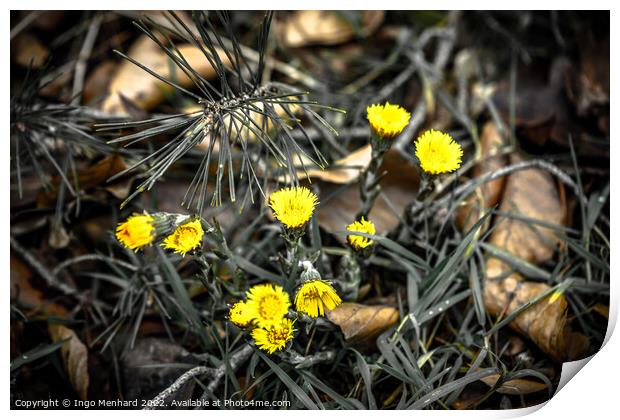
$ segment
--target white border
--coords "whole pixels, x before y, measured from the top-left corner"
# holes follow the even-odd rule
[[[553,417],[563,419],[579,418],[602,419],[615,417],[614,412],[618,412],[618,386],[620,368],[616,354],[620,354],[620,340],[611,334],[617,321],[619,294],[615,268],[612,262],[610,318],[606,345],[590,361],[574,380],[569,381],[548,403],[526,409],[506,411],[417,411],[412,413],[404,411],[391,411],[385,414],[397,418],[463,418],[467,419],[512,418],[530,414],[531,418],[538,419]],[[225,3],[227,9],[254,9],[258,7],[276,9],[376,9],[378,5],[385,9],[462,9],[512,9],[516,8],[536,10],[578,8],[611,9],[611,69],[617,69],[617,30],[619,19],[611,1],[591,1],[570,4],[565,1],[540,1],[524,0],[512,3],[483,1],[383,1],[379,3],[366,0],[336,2],[323,0],[286,2],[282,1],[258,2],[245,0]],[[166,9],[172,6],[176,9],[217,8],[224,4],[208,1],[127,1],[109,0],[104,3],[70,1],[38,2],[25,0],[8,2],[8,7],[14,9],[91,9],[95,8],[116,9]],[[245,413],[238,412],[231,415],[273,419],[294,416],[301,419],[314,418],[319,413],[304,411],[292,413],[284,411],[254,411]],[[8,288],[10,257],[8,241],[9,234],[9,205],[1,208],[3,224],[2,258],[5,262],[5,287]],[[123,416],[161,418],[169,416],[170,412],[111,412],[89,410],[87,415],[91,418],[106,418],[110,416]],[[8,133],[9,103],[9,66],[2,66],[2,70],[6,91],[2,103],[5,126],[4,134]],[[619,214],[615,200],[618,182],[618,168],[612,164],[611,173],[612,182],[610,195],[612,215]],[[232,414],[224,412],[185,411],[178,415],[205,418],[223,418]],[[83,411],[69,411],[59,412],[47,411],[44,415],[48,418],[82,418],[87,414]],[[6,411],[10,406],[9,384],[6,376],[0,383],[3,392]],[[10,415],[20,418],[29,418],[36,413],[11,410]],[[9,169],[9,153],[5,153],[1,161],[5,177]],[[9,32],[9,13],[8,8],[2,17],[5,34]],[[619,156],[617,142],[611,140],[612,162]],[[4,337],[9,337],[8,311],[4,310]],[[322,418],[336,416],[341,420],[344,413],[333,411],[319,414]],[[9,197],[9,176],[2,183],[3,197]],[[10,360],[8,339],[2,349],[4,362]],[[611,121],[619,121],[616,109],[612,101],[611,112]],[[615,80],[611,82],[612,98],[619,98]],[[5,43],[5,63],[10,63],[10,47]],[[618,243],[618,230],[612,228],[611,242]],[[363,417],[376,416],[371,410],[353,414]],[[574,364],[563,369],[563,374],[575,368]],[[5,139],[5,152],[9,142]],[[611,261],[615,261],[613,249]],[[10,299],[8,292],[5,301]]]

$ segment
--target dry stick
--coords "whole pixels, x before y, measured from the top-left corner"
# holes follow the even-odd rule
[[[226,371],[226,366],[224,364],[216,369],[203,366],[194,367],[183,374],[171,385],[145,404],[144,409],[149,410],[163,408],[165,400],[176,392],[188,381],[198,376],[209,374],[212,378],[207,388],[211,392],[215,391]],[[230,358],[229,362],[231,370],[235,371],[238,367],[242,365],[253,352],[252,348],[249,344],[245,344],[242,348],[233,354]],[[200,399],[207,400],[207,392],[205,392]]]
[[[92,52],[99,30],[103,16],[104,15],[98,14],[92,19],[77,60],[75,66],[72,94],[73,98],[71,104],[74,105],[79,105],[81,101],[82,93],[88,60]]]
[[[237,351],[230,357],[229,361],[230,369],[234,372],[252,355],[254,350],[249,344],[245,344],[242,348]],[[213,393],[219,385],[226,372],[226,364],[224,363],[215,370],[213,378],[207,387],[207,390],[201,395],[201,400],[207,401],[209,393]]]
[[[145,404],[143,410],[151,410],[163,407],[165,400],[176,392],[187,382],[195,377],[208,374],[213,374],[214,369],[202,366],[198,366],[189,370],[183,374],[171,385]]]
[[[10,39],[12,39],[23,30],[29,26],[37,17],[43,13],[42,11],[33,11],[30,13],[18,23],[14,27],[10,32]]]
[[[407,54],[412,63],[412,67],[417,68],[421,77],[431,75],[430,80],[431,90],[441,79],[441,74],[446,66],[456,38],[455,33],[453,29],[435,28],[431,28],[423,32],[416,44],[415,50],[411,51]],[[426,117],[427,107],[424,94],[422,95],[414,110],[408,125],[395,142],[394,147],[405,157],[410,158],[410,154],[406,152],[406,145],[411,143],[411,139],[415,133],[423,123]],[[434,36],[442,38],[437,47],[434,59],[432,65],[427,62],[421,52],[424,47]],[[458,13],[451,12],[449,16],[449,21],[452,22],[458,18]],[[413,75],[412,71],[409,75]]]
[[[435,200],[430,206],[430,212],[433,213],[446,206],[447,202],[456,197],[468,191],[498,178],[505,176],[511,173],[532,168],[539,168],[547,171],[556,177],[562,182],[573,189],[574,193],[582,202],[587,203],[587,199],[583,195],[580,190],[578,185],[571,179],[569,175],[556,166],[543,160],[537,159],[510,165],[493,172],[488,172],[481,176],[466,182],[456,188],[453,192]],[[411,210],[412,215],[416,213],[424,204],[422,202]]]
[[[45,280],[48,286],[58,289],[68,295],[73,295],[77,294],[77,291],[71,287],[58,281],[56,277],[50,273],[50,271],[39,262],[34,255],[33,255],[20,245],[14,237],[10,235],[10,244],[12,249],[21,256],[30,267]]]

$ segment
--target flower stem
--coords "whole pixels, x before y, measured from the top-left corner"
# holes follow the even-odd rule
[[[380,191],[380,184],[379,186],[380,177],[378,171],[382,163],[385,152],[385,150],[379,150],[378,148],[372,147],[371,158],[368,166],[360,175],[359,183],[360,189],[361,208],[360,209],[356,216],[356,220],[360,220],[363,216],[367,218]]]

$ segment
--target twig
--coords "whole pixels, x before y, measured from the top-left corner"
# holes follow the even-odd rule
[[[289,357],[283,359],[299,368],[305,368],[321,363],[332,361],[336,356],[336,351],[332,350],[327,351],[319,352],[309,356],[303,356],[300,354],[292,351]]]
[[[198,366],[189,370],[183,374],[171,385],[145,404],[143,410],[152,410],[160,408],[167,398],[168,398],[176,392],[187,382],[197,376],[205,375],[210,373],[213,374],[214,369],[203,366]]]
[[[488,172],[459,186],[451,193],[435,200],[430,204],[429,209],[430,213],[435,212],[444,207],[451,198],[459,196],[469,191],[486,183],[514,172],[534,168],[546,170],[572,189],[577,197],[583,202],[587,203],[587,199],[583,195],[580,190],[578,185],[573,181],[569,175],[556,166],[543,160],[537,159],[518,163],[504,167],[494,172]],[[427,204],[420,203],[412,209],[411,214],[415,214],[421,207]]]
[[[441,79],[443,70],[446,66],[456,39],[455,29],[429,28],[420,36],[413,51],[409,51],[407,55],[412,62],[413,67],[417,69],[420,78],[429,80],[430,85],[430,89],[434,88]],[[409,156],[405,149],[407,144],[411,144],[411,139],[425,121],[428,108],[424,95],[422,95],[418,102],[408,125],[398,138],[396,139],[394,147],[402,154],[407,157]],[[440,37],[440,41],[435,51],[435,55],[431,65],[424,58],[422,51],[424,47],[433,37]],[[454,27],[459,16],[458,12],[451,12],[448,18],[450,28]]]
[[[245,344],[242,348],[235,352],[230,358],[228,362],[231,371],[235,371],[252,355],[254,350],[249,344]],[[202,394],[201,399],[206,402],[209,393],[213,393],[219,385],[226,372],[226,364],[224,363],[214,371],[213,378],[207,387],[207,390]]]
[[[33,11],[13,27],[10,32],[10,39],[12,39],[31,24],[39,15],[41,15],[42,11]]]
[[[72,105],[78,105],[81,101],[82,93],[88,60],[92,52],[99,30],[102,21],[103,15],[97,14],[92,20],[77,59],[75,66],[72,94]]]
[[[11,248],[23,258],[25,262],[29,264],[34,271],[42,277],[50,287],[53,287],[68,295],[73,295],[77,294],[77,291],[71,287],[58,281],[54,275],[36,259],[34,255],[33,255],[20,245],[12,235],[10,241]]]

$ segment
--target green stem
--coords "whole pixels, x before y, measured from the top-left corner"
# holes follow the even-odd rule
[[[361,210],[356,214],[356,220],[359,220],[363,217],[367,218],[380,192],[379,177],[378,171],[382,163],[385,152],[384,150],[379,150],[373,146],[372,150],[371,157],[368,167],[360,174],[359,184],[360,188]]]

